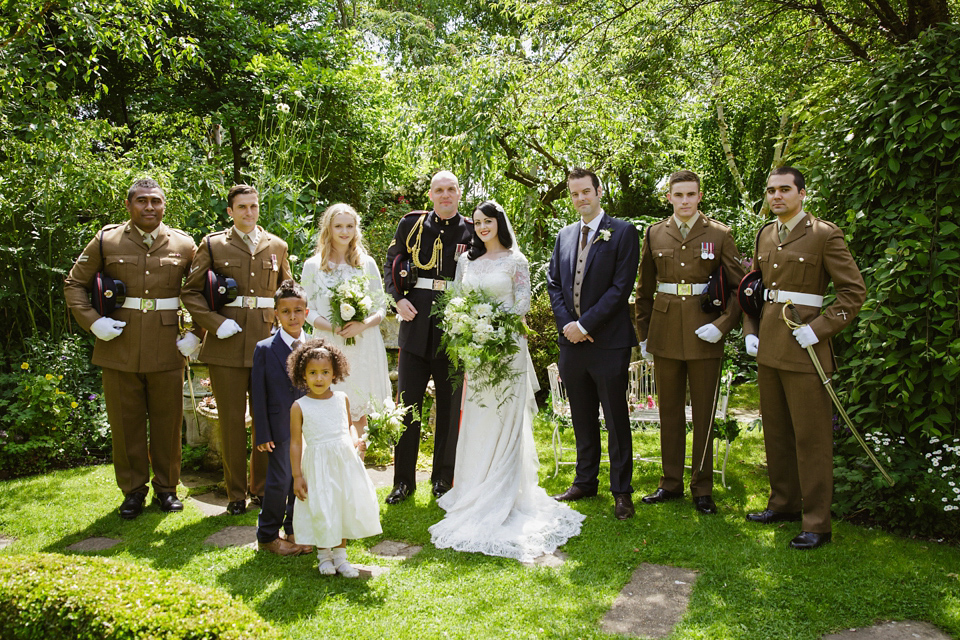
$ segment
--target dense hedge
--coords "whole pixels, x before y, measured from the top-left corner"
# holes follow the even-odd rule
[[[897,483],[888,488],[842,425],[838,425],[836,508],[841,513],[865,517],[904,533],[955,538],[960,535],[960,426],[960,125],[960,25],[943,25],[872,69],[859,70],[850,84],[861,88],[841,100],[822,98],[814,124],[820,126],[807,142],[815,169],[824,172],[813,181],[834,220],[844,225],[850,247],[861,268],[867,285],[867,300],[853,328],[840,334],[835,342],[840,361],[836,379],[847,386],[847,411],[864,430],[871,433],[870,443]]]
[[[224,592],[192,583],[174,575],[101,557],[64,556],[50,554],[0,555],[0,626],[3,638],[14,640],[47,640],[52,638],[130,640],[150,638],[164,639],[217,640],[254,638],[258,640],[280,638],[279,633],[243,604]]]

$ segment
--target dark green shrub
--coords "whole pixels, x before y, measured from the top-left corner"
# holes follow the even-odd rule
[[[527,324],[532,331],[528,338],[528,347],[540,387],[544,390],[549,391],[549,381],[547,377],[547,367],[552,363],[557,361],[559,356],[558,333],[548,293],[545,286],[534,293],[531,300],[531,307],[526,317]]]
[[[192,583],[176,575],[101,557],[64,556],[49,554],[0,556],[0,626],[4,637],[13,640],[46,640],[52,638],[138,640],[145,638],[212,640],[280,638],[279,634],[247,606],[222,591]]]
[[[857,70],[839,93],[828,87],[823,91],[804,144],[814,166],[812,181],[826,206],[826,217],[844,225],[848,243],[864,274],[868,299],[854,325],[834,340],[840,366],[835,379],[846,385],[846,409],[861,429],[873,433],[872,445],[897,484],[888,488],[852,437],[838,430],[836,508],[840,514],[865,517],[898,531],[934,536],[955,535],[960,528],[956,510],[956,451],[952,463],[943,445],[956,446],[960,401],[960,137],[960,25],[941,25],[872,70]]]

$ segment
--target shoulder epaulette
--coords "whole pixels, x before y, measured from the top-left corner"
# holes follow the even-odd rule
[[[109,230],[115,229],[121,227],[122,227],[127,223],[111,223],[113,224],[108,224],[104,226],[101,230],[101,234],[102,233]]]
[[[193,238],[189,234],[182,230],[177,228],[168,227],[171,231],[192,239]]]
[[[429,214],[429,211],[419,210],[413,210],[415,211],[411,211],[403,216],[403,218],[406,218],[410,216],[417,215],[417,216],[422,215]]]

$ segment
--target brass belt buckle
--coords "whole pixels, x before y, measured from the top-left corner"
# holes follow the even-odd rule
[[[257,308],[257,297],[244,297],[243,302],[243,306],[248,309],[253,309]]]
[[[433,282],[433,290],[438,291],[445,291],[446,287],[446,281],[434,279]]]
[[[684,296],[688,296],[692,295],[692,284],[677,284],[677,295]]]
[[[156,306],[156,299],[149,299],[141,298],[140,303],[140,310],[145,311],[150,311],[155,310]]]

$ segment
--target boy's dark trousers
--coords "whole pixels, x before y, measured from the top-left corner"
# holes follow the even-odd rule
[[[296,500],[294,492],[290,456],[290,439],[280,442],[276,442],[274,450],[268,453],[268,463],[263,500],[258,520],[257,539],[259,543],[269,543],[276,539],[282,525],[287,537],[294,533],[292,524],[294,504]]]

